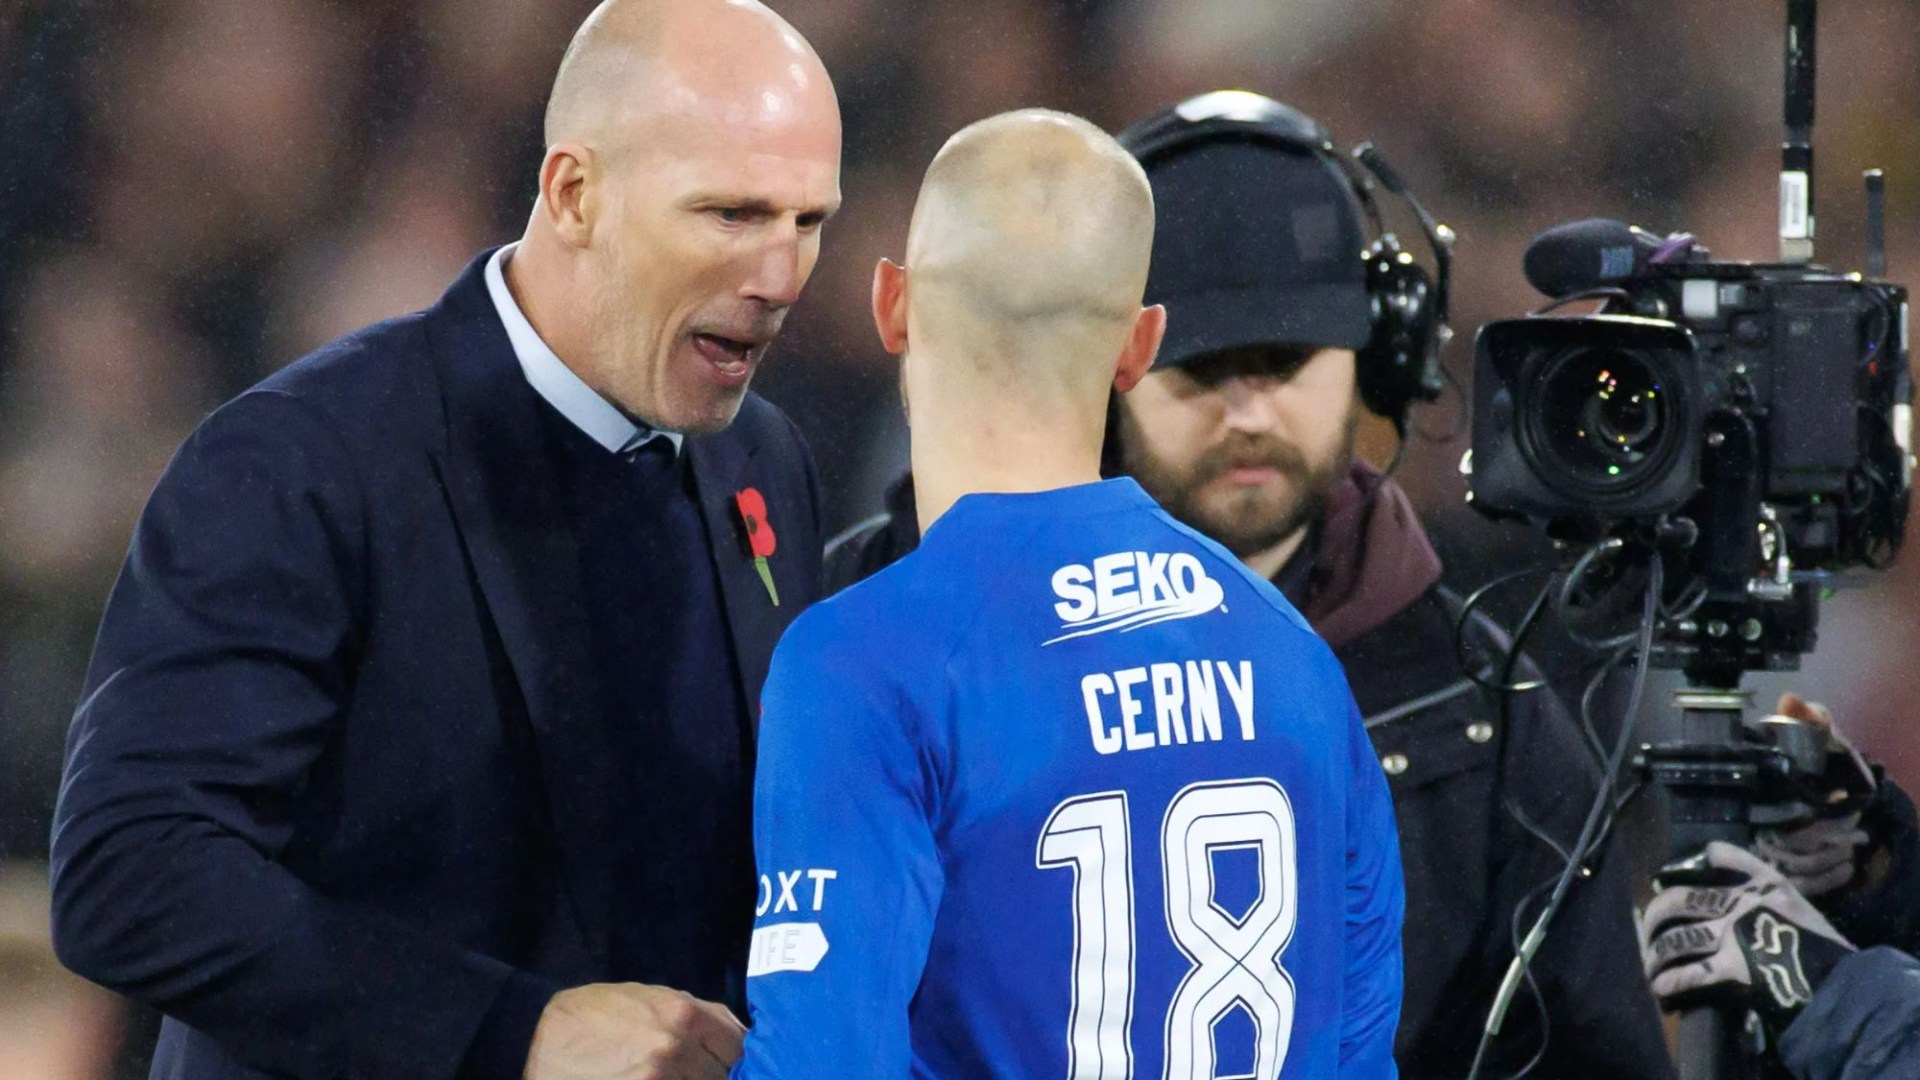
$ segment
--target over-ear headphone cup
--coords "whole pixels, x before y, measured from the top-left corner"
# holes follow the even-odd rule
[[[1399,422],[1413,402],[1434,400],[1443,384],[1438,367],[1431,276],[1389,234],[1376,241],[1364,254],[1374,327],[1368,345],[1356,354],[1356,381],[1363,404],[1377,415]]]

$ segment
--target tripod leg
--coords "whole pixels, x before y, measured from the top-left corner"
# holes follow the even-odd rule
[[[1678,1072],[1682,1080],[1754,1080],[1760,1075],[1741,1043],[1742,1017],[1722,1008],[1695,1008],[1679,1013],[1676,1044]],[[1745,847],[1752,843],[1752,831],[1747,819],[1746,800],[1738,795],[1685,784],[1671,789],[1669,853],[1676,860],[1700,853],[1710,841],[1721,840]],[[1701,745],[1732,745],[1740,739],[1741,711],[1736,708],[1683,708],[1681,736],[1685,743]]]

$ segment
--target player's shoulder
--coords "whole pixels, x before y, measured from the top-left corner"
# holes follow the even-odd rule
[[[966,598],[957,590],[943,588],[938,574],[921,573],[922,554],[917,550],[872,575],[808,607],[792,623],[780,640],[779,650],[794,658],[805,657],[814,665],[855,663],[871,669],[870,657],[882,652],[896,664],[939,649],[948,629],[962,616],[955,608]]]
[[[1046,519],[1006,507],[985,510],[978,499],[950,508],[911,551],[832,597],[844,605],[840,618],[857,620],[875,629],[890,629],[935,647],[950,648],[959,642],[995,596],[1003,592],[1008,581],[1045,549]]]
[[[1300,613],[1272,583],[1258,574],[1216,541],[1175,518],[1165,510],[1156,506],[1147,513],[1157,528],[1172,533],[1207,570],[1232,583],[1258,601],[1262,613],[1271,612],[1276,623],[1318,641],[1318,636]]]
[[[788,747],[801,732],[821,746],[863,742],[872,746],[925,743],[944,699],[942,673],[950,650],[949,619],[935,614],[917,614],[909,598],[915,575],[903,561],[808,607],[791,623],[776,646],[762,697],[762,753],[775,753],[772,747]],[[821,729],[801,718],[824,711],[832,715],[834,738],[820,741]]]
[[[1328,699],[1351,703],[1351,693],[1345,669],[1327,644],[1279,589],[1214,540],[1177,519],[1156,504],[1149,512],[1153,527],[1194,558],[1202,572],[1213,576],[1220,599],[1218,610],[1232,620],[1213,630],[1239,640],[1257,641],[1268,656],[1282,657],[1295,675],[1313,685],[1338,688],[1339,693]],[[1345,723],[1346,708],[1329,711],[1326,718],[1335,723]],[[1177,592],[1187,584],[1177,578],[1172,582]]]

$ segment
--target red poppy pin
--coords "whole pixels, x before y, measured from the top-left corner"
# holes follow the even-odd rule
[[[779,599],[768,559],[776,552],[777,538],[768,518],[764,496],[753,487],[746,487],[735,494],[736,507],[742,521],[756,569],[774,606],[779,606]]]

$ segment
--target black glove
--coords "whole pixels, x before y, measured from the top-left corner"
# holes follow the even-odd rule
[[[1641,918],[1643,964],[1656,996],[1667,1009],[1730,1005],[1753,1009],[1774,1041],[1796,1017],[1835,965],[1855,948],[1776,869],[1732,843],[1714,842],[1701,855],[1666,866],[1656,880],[1661,887]]]
[[[1860,879],[1862,849],[1870,845],[1869,833],[1862,828],[1861,808],[1871,800],[1879,781],[1873,767],[1834,724],[1828,707],[1790,693],[1781,695],[1776,710],[1779,717],[1812,726],[1823,734],[1826,744],[1826,799],[1814,805],[1815,818],[1759,829],[1752,849],[1762,860],[1778,867],[1795,889],[1810,900],[1823,900]]]

